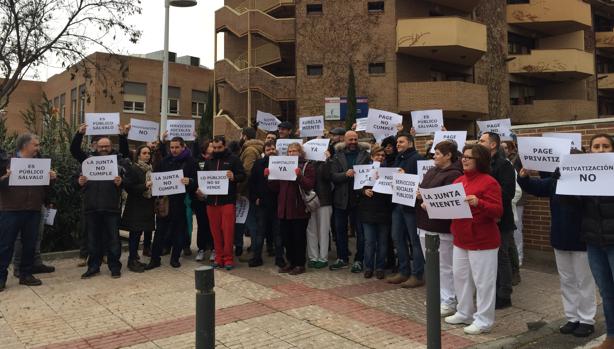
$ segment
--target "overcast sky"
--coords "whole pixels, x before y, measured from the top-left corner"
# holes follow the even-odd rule
[[[170,13],[169,50],[177,53],[177,57],[187,55],[200,57],[202,65],[212,68],[214,57],[213,53],[214,45],[213,41],[214,29],[215,10],[223,6],[224,0],[199,0],[195,7],[187,8],[170,7]],[[160,50],[163,50],[164,18],[164,0],[142,0],[142,14],[133,16],[127,21],[142,30],[142,36],[137,44],[132,44],[126,39],[116,41],[112,46],[118,53],[127,54],[142,54]],[[55,67],[52,61],[49,67],[40,67],[38,80],[45,80],[49,77],[63,70]],[[92,47],[90,51],[94,51],[98,48]],[[222,52],[218,49],[219,58]],[[28,77],[33,79],[33,74]]]

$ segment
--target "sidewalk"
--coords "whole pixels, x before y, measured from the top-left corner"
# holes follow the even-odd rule
[[[279,275],[268,257],[265,266],[253,269],[241,264],[231,272],[215,271],[217,348],[426,348],[425,288],[406,290],[379,280],[367,280],[346,270],[332,272],[327,269],[311,270],[300,276]],[[43,286],[29,288],[18,284],[11,275],[6,290],[0,294],[0,349],[17,348],[192,348],[194,344],[194,313],[195,309],[194,268],[201,264],[194,262],[193,257],[181,259],[182,267],[175,270],[168,265],[168,257],[163,259],[163,267],[141,274],[129,272],[124,266],[121,279],[111,279],[109,271],[104,267],[100,276],[81,281],[80,275],[86,268],[76,268],[77,259],[65,259],[53,261],[57,269],[56,273],[43,275]],[[518,335],[527,331],[527,323],[540,321],[551,322],[563,317],[557,274],[536,270],[528,266],[522,270],[522,283],[513,290],[513,307],[497,312],[495,325],[491,333],[478,336],[464,336],[462,328],[442,324],[442,342],[444,348],[462,348]]]

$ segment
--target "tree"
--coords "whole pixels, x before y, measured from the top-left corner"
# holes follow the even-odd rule
[[[199,125],[199,137],[201,140],[208,139],[212,139],[213,127],[213,88],[210,86],[208,90],[207,97],[207,101],[204,113],[201,118]]]
[[[357,106],[356,95],[356,91],[354,71],[352,65],[350,65],[349,68],[348,82],[347,101],[347,111],[345,119],[345,128],[349,130],[356,121],[356,110]]]
[[[91,46],[101,47],[108,52],[114,51],[104,43],[105,39],[115,40],[118,35],[128,37],[133,44],[140,38],[141,32],[125,22],[127,16],[141,13],[140,0],[0,0],[0,110],[6,106],[11,95],[28,72],[47,62],[53,55],[61,64],[63,68],[79,61],[87,60],[86,53]],[[88,72],[82,69],[83,75]]]

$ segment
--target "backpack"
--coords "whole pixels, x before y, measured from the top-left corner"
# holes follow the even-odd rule
[[[313,189],[306,192],[301,187],[299,183],[298,185],[301,197],[305,205],[305,211],[308,213],[312,213],[318,210],[320,206],[320,201],[316,193]],[[308,163],[308,161],[303,166],[302,170],[303,176],[306,167]]]

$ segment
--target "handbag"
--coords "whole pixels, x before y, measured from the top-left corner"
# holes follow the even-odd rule
[[[298,184],[299,189],[301,197],[305,205],[305,211],[308,213],[312,213],[318,210],[319,207],[321,206],[319,198],[314,190],[304,191],[300,184]],[[308,162],[305,162],[302,171],[303,175]]]
[[[168,196],[164,196],[160,197],[155,198],[155,214],[158,216],[163,218],[168,216],[169,212],[169,200]]]

